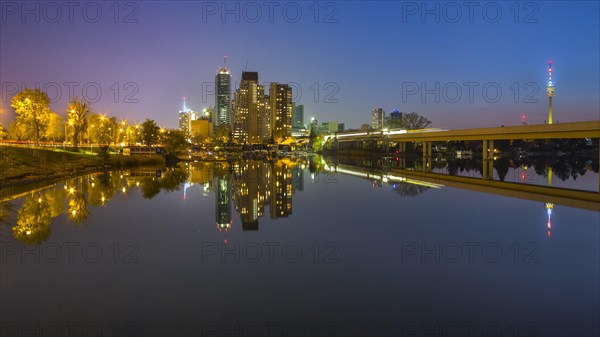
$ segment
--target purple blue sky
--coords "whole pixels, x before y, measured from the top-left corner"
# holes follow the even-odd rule
[[[52,98],[62,94],[50,105],[53,111],[65,115],[68,102],[70,82],[80,83],[72,89],[75,96],[83,96],[83,85],[88,85],[87,97],[94,98],[98,86],[103,94],[92,106],[94,111],[139,122],[152,117],[163,127],[176,127],[182,96],[186,96],[189,107],[198,110],[214,104],[214,96],[208,91],[225,54],[235,83],[239,81],[242,70],[258,71],[260,82],[293,82],[297,104],[305,104],[305,119],[316,116],[319,121],[337,120],[352,128],[370,122],[370,111],[376,107],[418,112],[431,119],[434,127],[461,128],[520,124],[521,114],[525,114],[529,123],[543,123],[547,113],[547,60],[552,57],[555,83],[554,120],[562,122],[600,119],[600,107],[600,7],[597,1],[482,2],[471,8],[464,2],[377,2],[369,1],[321,2],[272,2],[272,15],[266,2],[226,2],[226,9],[223,2],[175,1],[105,2],[81,3],[71,10],[62,3],[2,1],[0,31],[0,79],[2,83],[2,121],[5,126],[14,115],[9,103],[16,83],[33,87],[36,82],[47,87]],[[422,98],[425,87],[431,91]]]

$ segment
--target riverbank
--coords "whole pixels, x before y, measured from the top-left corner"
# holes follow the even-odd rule
[[[159,155],[143,156],[99,155],[87,154],[56,149],[39,149],[5,146],[0,146],[0,188],[17,185],[73,176],[105,169],[109,170],[151,165],[166,165],[165,157]]]

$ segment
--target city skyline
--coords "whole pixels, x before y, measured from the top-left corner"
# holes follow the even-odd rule
[[[456,24],[446,16],[425,15],[425,23],[400,3],[380,3],[378,8],[372,8],[361,2],[340,3],[333,17],[337,22],[324,23],[325,7],[318,23],[314,22],[306,5],[302,21],[290,23],[278,16],[269,24],[265,15],[257,24],[241,18],[239,23],[208,16],[194,21],[185,18],[203,13],[202,3],[186,3],[173,7],[154,2],[139,4],[135,23],[113,23],[107,7],[98,23],[82,23],[73,31],[67,17],[54,24],[41,17],[39,24],[8,15],[3,23],[0,69],[2,76],[2,120],[5,127],[14,115],[9,103],[14,84],[32,87],[37,82],[49,89],[51,99],[61,90],[61,99],[50,105],[53,110],[64,116],[69,90],[79,97],[85,84],[91,97],[98,86],[103,96],[91,106],[98,112],[130,120],[153,119],[165,127],[176,128],[178,122],[169,114],[184,95],[188,98],[188,105],[196,110],[214,105],[214,75],[226,54],[232,92],[238,87],[242,71],[251,69],[261,73],[261,82],[289,83],[298,96],[292,101],[305,106],[305,119],[315,116],[320,120],[343,120],[350,129],[368,122],[368,112],[379,105],[386,110],[413,111],[428,117],[435,127],[462,128],[520,124],[520,115],[525,114],[531,123],[543,124],[547,114],[547,101],[545,95],[547,59],[553,59],[557,97],[554,103],[554,119],[558,121],[577,121],[597,119],[600,106],[598,95],[599,49],[598,17],[598,2],[575,2],[565,9],[553,2],[536,3],[537,11],[502,7],[503,16],[495,23],[477,11],[471,24],[465,12]],[[251,48],[247,37],[256,36],[258,45],[273,46],[285,35],[293,36],[297,52],[282,57],[268,48]],[[370,22],[375,30],[380,23],[398,22],[377,36],[365,35],[355,23]],[[91,48],[72,48],[70,37],[83,33],[93,43]],[[159,28],[152,25],[159,19],[176,22],[196,22],[186,29],[180,24]],[[69,50],[69,53],[46,51],[41,53],[45,41],[52,41],[56,51]],[[503,93],[497,103],[491,99],[498,87]],[[310,50],[320,49],[326,58],[311,56]],[[468,97],[469,84],[476,88],[472,103]],[[356,48],[353,41],[358,38],[365,41],[364,47]],[[457,86],[463,93],[454,103]],[[479,89],[489,88],[489,95],[485,97]],[[265,31],[266,25],[275,25],[278,29]],[[161,49],[155,49],[155,41],[161,42]],[[426,90],[435,90],[438,94],[427,94]],[[29,44],[20,43],[26,35]],[[208,51],[202,51],[206,45],[212,45]],[[21,53],[10,53],[17,48]]]

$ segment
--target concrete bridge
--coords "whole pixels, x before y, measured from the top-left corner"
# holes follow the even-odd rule
[[[400,155],[406,151],[406,142],[422,143],[423,167],[425,171],[431,167],[432,147],[432,142],[461,141],[482,141],[482,156],[484,161],[483,170],[483,179],[490,179],[493,171],[494,141],[503,140],[567,139],[600,138],[600,120],[596,121],[576,122],[549,124],[513,126],[454,130],[428,129],[411,130],[391,129],[338,133],[327,135],[325,139],[332,139],[331,148],[334,151],[346,148],[379,149],[387,153],[390,146],[398,146]]]

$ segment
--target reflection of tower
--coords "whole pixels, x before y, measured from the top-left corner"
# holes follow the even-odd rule
[[[216,190],[215,192],[216,196],[216,214],[217,228],[221,231],[228,231],[230,228],[232,223],[231,218],[231,192],[230,188],[229,179],[227,175],[217,177]]]
[[[551,216],[553,209],[553,203],[546,203],[547,217],[548,217],[547,226],[547,236],[550,237],[551,235]]]
[[[553,203],[546,203],[547,216],[548,218],[547,224],[547,228],[548,232],[547,231],[547,236],[550,237],[551,233],[551,216],[553,209]],[[548,178],[548,186],[551,187],[552,185],[552,177],[553,173],[551,167],[548,167],[547,180]]]
[[[549,70],[548,68],[549,77],[547,89],[547,95],[549,99],[548,118],[548,124],[552,124],[553,123],[553,119],[552,114],[553,113],[552,102],[554,95],[554,86],[552,82],[552,62],[553,61],[549,60]]]

